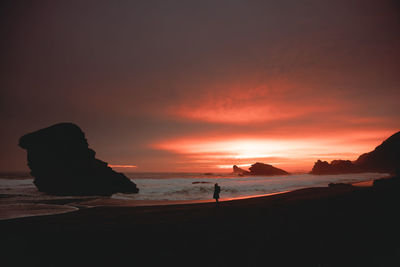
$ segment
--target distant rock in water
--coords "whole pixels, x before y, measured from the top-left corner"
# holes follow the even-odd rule
[[[233,172],[234,174],[243,175],[250,175],[250,172],[242,169],[236,165],[234,165],[233,168]]]
[[[110,195],[117,192],[128,193],[137,193],[139,190],[135,184],[123,174],[116,172],[109,167],[107,163],[95,158],[95,151],[88,147],[88,143],[83,132],[77,125],[70,123],[60,123],[22,136],[19,141],[19,146],[27,150],[27,155],[28,165],[31,170],[31,175],[35,178],[34,183],[39,191],[57,195]]]
[[[257,162],[257,163],[254,164],[249,168],[251,176],[252,175],[264,175],[268,176],[281,175],[288,175],[289,173],[281,169],[275,167],[271,165]]]
[[[288,175],[289,173],[281,169],[275,167],[271,165],[257,162],[258,163],[253,164],[249,169],[251,171],[247,171],[242,169],[235,165],[233,167],[233,172],[241,176],[244,175],[262,175],[266,176],[283,175]]]
[[[334,160],[329,163],[325,161],[318,160],[314,165],[311,172],[313,174],[335,174],[354,173],[359,172],[355,165],[349,160]]]
[[[330,163],[319,160],[314,164],[311,174],[338,174],[366,172],[394,173],[399,172],[400,168],[400,132],[397,132],[386,140],[372,151],[371,152],[362,154],[356,161],[352,162],[348,160],[335,160]]]

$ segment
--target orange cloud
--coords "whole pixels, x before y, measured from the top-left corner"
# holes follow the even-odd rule
[[[289,106],[285,107],[282,105],[278,108],[276,103],[264,104],[251,103],[237,104],[234,103],[240,101],[233,101],[229,104],[223,103],[227,100],[220,100],[222,101],[204,103],[200,106],[194,107],[190,104],[186,104],[171,108],[167,111],[173,115],[184,118],[201,121],[220,123],[228,123],[241,124],[272,121],[286,119],[297,117],[311,112],[323,109],[327,107],[308,107],[300,109]]]
[[[298,85],[290,84],[286,82],[278,81],[270,82],[251,88],[229,84],[219,85],[209,85],[211,89],[203,89],[198,91],[203,93],[195,96],[191,95],[166,107],[166,113],[171,116],[189,119],[190,120],[211,122],[218,123],[226,123],[241,124],[274,121],[298,117],[309,113],[331,111],[340,107],[328,99],[323,100],[314,96],[311,102],[307,97],[311,90],[302,88]]]

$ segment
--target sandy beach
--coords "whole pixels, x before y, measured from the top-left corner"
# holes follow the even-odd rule
[[[62,214],[21,218],[0,221],[2,241],[2,266],[170,266],[174,265],[185,266],[396,266],[400,263],[399,222],[397,214],[399,199],[399,178],[391,178],[370,186],[355,186],[343,184],[327,187],[303,189],[276,195],[222,202],[218,208],[214,203],[181,204],[158,206],[119,206],[110,204]]]

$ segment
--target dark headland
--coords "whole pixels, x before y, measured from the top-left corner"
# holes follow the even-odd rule
[[[354,173],[369,172],[390,173],[394,174],[400,171],[400,131],[391,136],[378,146],[372,151],[361,155],[353,162],[349,160],[334,160],[329,163],[325,161],[318,160],[312,168],[311,174],[335,174]]]

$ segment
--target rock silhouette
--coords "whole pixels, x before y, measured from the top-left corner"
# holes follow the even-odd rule
[[[313,174],[342,174],[346,173],[369,172],[391,173],[394,174],[400,170],[400,132],[397,132],[387,139],[380,145],[376,147],[373,151],[360,155],[356,161],[352,162],[348,160],[335,160],[330,163],[319,160],[315,163],[311,172]]]
[[[249,169],[251,174],[254,175],[266,175],[270,176],[277,175],[288,175],[289,173],[281,169],[275,167],[271,165],[257,162],[258,163],[253,164]]]
[[[334,160],[329,163],[325,161],[318,160],[314,165],[311,172],[313,174],[336,174],[353,173],[360,172],[356,166],[349,160]]]
[[[377,146],[372,152],[362,154],[354,163],[358,168],[372,172],[386,172],[395,174],[400,168],[400,131],[387,138],[381,145]]]
[[[39,191],[57,195],[110,195],[117,192],[128,193],[137,193],[139,190],[135,184],[123,174],[116,172],[109,167],[107,163],[95,158],[95,151],[89,148],[85,135],[79,127],[72,123],[60,123],[22,136],[19,141],[19,146],[27,150],[27,157],[28,165],[31,170],[31,175],[35,178],[34,183]]]
[[[281,169],[275,167],[271,165],[257,162],[257,163],[251,165],[251,166],[248,171],[244,170],[240,168],[235,165],[233,167],[233,172],[240,175],[263,175],[267,176],[282,175],[288,175],[289,173]]]
[[[245,175],[250,175],[250,172],[242,169],[236,165],[234,165],[233,168],[233,173],[235,174],[242,175],[240,176]]]

